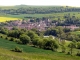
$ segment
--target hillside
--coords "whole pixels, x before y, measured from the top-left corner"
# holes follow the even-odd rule
[[[0,7],[0,13],[13,14],[13,15],[20,14],[36,14],[34,13],[39,14],[44,14],[51,13],[55,13],[68,12],[80,12],[80,8],[73,7],[65,6],[28,6],[24,5],[21,5],[17,6],[5,6],[7,7],[4,6]]]
[[[52,20],[60,20],[58,19],[62,20],[65,20],[64,16],[69,16],[67,15],[74,16],[77,18],[80,18],[80,14],[79,11],[80,13],[80,8],[78,7],[62,6],[32,6],[22,5],[18,5],[16,6],[0,6],[0,16],[5,17],[9,17],[13,18],[13,17],[15,18],[19,18],[27,20],[29,19],[33,19],[40,18],[40,19],[44,17],[48,18]]]
[[[26,46],[16,44],[16,43],[5,40],[0,38],[0,59],[3,60],[65,60],[63,59],[68,60],[66,59],[71,60],[79,60],[80,58],[80,57],[76,56],[72,56],[61,53],[49,51],[50,50],[44,50],[36,48],[35,48],[28,46],[24,45]],[[21,48],[23,48],[24,53],[23,51],[23,53],[19,53],[10,51],[11,49],[15,47],[16,46],[17,46]],[[6,53],[6,51],[7,51],[7,52]],[[3,52],[4,52],[4,53],[3,54]]]

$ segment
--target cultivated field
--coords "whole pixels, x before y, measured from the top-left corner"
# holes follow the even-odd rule
[[[2,22],[14,20],[21,20],[19,18],[15,18],[7,17],[0,17],[0,22]]]

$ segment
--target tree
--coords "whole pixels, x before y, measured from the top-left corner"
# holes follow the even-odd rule
[[[32,42],[35,47],[38,46],[38,41],[40,41],[40,38],[38,37],[36,38],[34,38]]]
[[[22,34],[21,36],[20,34],[20,39],[22,42],[22,44],[26,44],[30,42],[30,37],[24,34]]]
[[[65,40],[62,40],[61,43],[61,47],[63,54],[66,50],[65,43]]]
[[[20,31],[18,30],[11,30],[8,34],[8,36],[15,37],[15,38],[19,38],[20,34]]]
[[[68,28],[64,28],[63,31],[66,33],[72,31]]]
[[[39,35],[35,34],[36,33],[32,31],[28,31],[27,35],[31,38],[31,41],[36,37]]]
[[[39,49],[40,48],[44,48],[44,45],[43,40],[40,39],[38,42]]]
[[[59,49],[59,46],[56,40],[51,40],[51,49],[52,51],[56,51],[57,49],[58,47]]]
[[[6,28],[0,27],[0,33],[5,34],[7,35],[8,33],[8,29]]]
[[[76,47],[76,46],[74,42],[71,42],[68,46],[70,49],[70,54],[72,55],[74,47],[75,49]]]
[[[16,46],[15,48],[10,51],[19,52],[23,52],[23,50],[19,47]]]
[[[57,51],[56,50],[59,46],[56,40],[48,38],[45,38],[43,39],[44,49],[48,49],[53,51]]]
[[[62,48],[62,52],[65,53],[66,49],[67,48],[63,45],[60,47]]]

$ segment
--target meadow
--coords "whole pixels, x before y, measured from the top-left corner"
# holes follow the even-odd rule
[[[55,13],[43,14],[21,14],[17,15],[5,14],[0,14],[0,22],[3,22],[7,20],[7,21],[14,20],[24,19],[26,20],[31,19],[27,17],[35,18],[39,18],[46,17],[50,19],[51,20],[56,20],[60,19],[61,20],[65,20],[64,16],[71,14],[69,15],[71,16],[75,16],[80,19],[80,13],[78,12],[64,12],[60,13]]]
[[[80,31],[72,31],[74,32],[70,32],[73,34],[80,35]]]
[[[24,14],[14,15],[8,14],[2,15],[6,17],[18,18],[25,19],[26,20],[30,18],[24,18],[27,17],[38,18],[47,17],[51,19],[52,20],[58,20],[59,17],[61,21],[62,20],[66,20],[64,18],[64,16],[70,14],[70,16],[77,16],[75,17],[80,18],[80,13],[78,12],[64,12],[60,13],[55,13],[43,14]]]
[[[23,45],[17,44],[14,42],[13,42],[3,39],[0,38],[0,59],[3,60],[80,60],[80,57],[76,56],[66,55],[66,53],[54,52],[50,50],[46,50],[32,47],[27,45]],[[10,51],[10,50],[15,48],[16,46],[23,49],[23,52],[22,53],[14,52]]]

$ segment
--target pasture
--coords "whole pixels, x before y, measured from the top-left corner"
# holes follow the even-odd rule
[[[32,47],[27,45],[23,45],[17,44],[14,42],[13,42],[3,39],[0,38],[0,59],[3,60],[80,60],[80,57],[76,56],[65,55],[67,54],[65,53],[54,52],[50,50],[45,50],[37,48]],[[10,51],[12,49],[16,47],[17,46],[23,49],[23,53],[14,52]],[[3,52],[4,52],[4,53],[3,54]]]
[[[64,12],[60,13],[55,13],[43,14],[21,14],[17,15],[5,14],[0,14],[1,17],[7,17],[5,18],[9,17],[11,20],[11,18],[14,19],[12,18],[23,19],[28,20],[28,19],[32,18],[36,19],[34,18],[39,18],[46,17],[52,20],[65,20],[64,16],[68,15],[73,16],[75,16],[80,19],[80,13],[78,12]],[[29,16],[30,18],[28,18]]]

